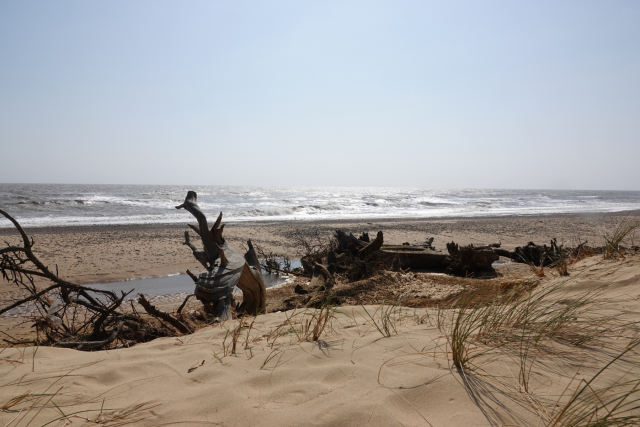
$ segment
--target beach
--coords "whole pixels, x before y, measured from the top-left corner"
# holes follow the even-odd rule
[[[575,377],[587,378],[628,345],[628,337],[606,337],[594,347],[584,346],[570,358],[553,356],[532,368],[530,394],[522,394],[518,380],[518,358],[497,350],[478,360],[485,377],[462,373],[453,366],[444,325],[446,316],[433,308],[396,308],[392,332],[387,336],[380,332],[381,306],[337,306],[319,341],[304,338],[302,325],[313,317],[313,310],[293,310],[268,313],[242,324],[237,319],[204,328],[189,336],[161,338],[131,347],[94,353],[47,347],[4,348],[1,354],[2,404],[24,393],[54,393],[52,400],[65,414],[64,418],[51,403],[31,398],[20,406],[41,424],[56,419],[81,423],[125,420],[139,426],[178,422],[189,425],[266,426],[294,425],[343,426],[459,426],[536,425],[542,417],[530,400],[559,398],[567,386],[575,387]],[[620,213],[570,214],[465,218],[253,222],[231,223],[224,230],[226,241],[240,249],[247,238],[265,250],[293,258],[300,255],[295,236],[317,234],[328,239],[335,228],[373,235],[381,229],[387,244],[419,244],[433,236],[435,249],[444,250],[447,242],[482,245],[497,242],[509,250],[532,241],[542,245],[553,239],[572,245],[586,241],[597,247],[629,212]],[[35,239],[34,253],[67,280],[84,285],[202,270],[187,247],[183,246],[185,223],[26,228],[26,232]],[[544,288],[563,281],[563,299],[610,284],[608,296],[618,301],[607,309],[622,310],[631,318],[640,314],[640,258],[604,261],[600,256],[588,258],[573,266],[569,278],[559,277],[551,271],[537,286]],[[607,372],[607,379],[637,370],[638,352],[634,352],[620,365]],[[29,328],[19,318],[1,318],[0,330],[13,336]],[[17,244],[18,235],[10,229],[0,229],[1,239]],[[17,295],[6,281],[2,284],[3,302]],[[6,426],[19,412],[2,412],[0,422]],[[237,350],[232,354],[230,333],[239,329]],[[416,280],[412,274],[395,273],[398,281]],[[521,270],[523,280],[531,280],[532,274],[526,267]],[[82,411],[74,418],[65,416],[72,411]],[[180,304],[164,302],[165,310]],[[192,285],[187,281],[184,292],[192,292]],[[19,418],[17,425],[25,425],[28,419]]]
[[[640,1],[586,2],[252,2],[63,2],[0,2],[0,308],[0,427],[176,426],[273,427],[595,427],[640,426],[640,187],[637,175],[640,156]]]
[[[336,229],[348,230],[355,235],[366,232],[373,236],[379,231],[383,231],[386,244],[421,244],[428,238],[433,237],[436,249],[446,251],[445,244],[454,241],[459,244],[485,245],[491,243],[501,243],[505,248],[512,249],[532,241],[538,244],[547,244],[555,237],[559,243],[575,245],[585,241],[594,246],[603,245],[605,233],[611,232],[622,218],[635,215],[636,211],[611,213],[560,214],[540,215],[502,216],[473,218],[393,219],[265,221],[227,223],[223,234],[230,244],[238,249],[245,247],[248,239],[265,250],[293,258],[300,256],[301,247],[296,246],[296,233],[310,235],[316,232],[327,240]],[[186,219],[183,224],[148,224],[41,227],[26,227],[27,234],[35,237],[35,251],[45,264],[58,269],[61,276],[70,281],[81,284],[99,283],[183,273],[188,269],[199,271],[202,267],[194,260],[190,250],[184,244],[184,231],[190,230],[185,224],[195,221]],[[13,228],[0,228],[0,237],[12,243],[19,237]]]

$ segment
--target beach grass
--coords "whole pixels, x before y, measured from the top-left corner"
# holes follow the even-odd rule
[[[637,230],[640,229],[640,218],[636,217],[625,217],[616,227],[611,235],[605,235],[605,247],[603,255],[605,259],[610,259],[614,257],[622,255],[622,243],[631,238],[633,240],[634,235]]]

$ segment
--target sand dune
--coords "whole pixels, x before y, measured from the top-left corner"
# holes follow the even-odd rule
[[[55,348],[6,348],[0,355],[0,404],[26,393],[44,395],[27,398],[9,411],[0,412],[1,425],[25,425],[35,416],[31,425],[40,425],[76,411],[86,411],[64,419],[76,426],[91,420],[118,422],[133,421],[135,425],[164,425],[175,422],[188,422],[192,425],[259,426],[304,425],[333,426],[438,426],[545,425],[567,383],[571,392],[580,378],[589,378],[630,343],[628,335],[614,339],[605,336],[593,346],[554,345],[557,351],[539,356],[532,371],[529,394],[523,392],[518,380],[519,358],[498,348],[473,361],[479,368],[466,374],[453,367],[446,336],[446,318],[438,322],[435,309],[397,309],[391,316],[395,329],[388,338],[380,332],[382,310],[379,306],[357,307],[339,307],[318,341],[306,341],[303,326],[316,311],[288,311],[258,316],[251,328],[243,328],[238,335],[236,354],[230,354],[237,321],[211,326],[181,338],[164,338],[126,349],[91,353]],[[626,318],[637,319],[640,312],[640,256],[614,261],[589,258],[572,267],[570,278],[547,278],[540,290],[563,281],[557,296],[559,303],[608,283],[607,297],[616,300],[606,308],[610,311],[627,311]],[[634,349],[606,373],[608,381],[626,372],[626,379],[638,379],[640,356]]]

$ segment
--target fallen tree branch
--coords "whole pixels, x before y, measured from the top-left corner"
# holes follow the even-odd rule
[[[165,321],[178,330],[183,333],[188,334],[192,333],[188,326],[181,321],[175,317],[164,311],[160,310],[154,306],[145,298],[143,294],[138,294],[139,296],[138,301],[143,307],[148,314],[152,316],[160,319]]]
[[[0,309],[0,315],[25,303],[31,301],[36,300],[52,290],[56,289],[62,286],[57,284],[49,287],[37,293],[16,302],[7,307]]]
[[[103,347],[108,345],[116,339],[124,322],[120,321],[112,331],[110,335],[107,339],[98,341],[69,342],[58,342],[53,346],[64,348],[76,348],[79,350],[88,350],[100,347]]]
[[[176,312],[178,313],[176,314],[181,314],[182,311],[186,305],[190,298],[194,296],[194,294],[189,294],[185,299],[181,305],[179,307]]]

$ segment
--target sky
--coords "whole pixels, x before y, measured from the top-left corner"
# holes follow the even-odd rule
[[[428,188],[483,188],[640,190],[640,1],[574,1],[251,1],[0,1],[0,183],[56,183],[423,187]]]

